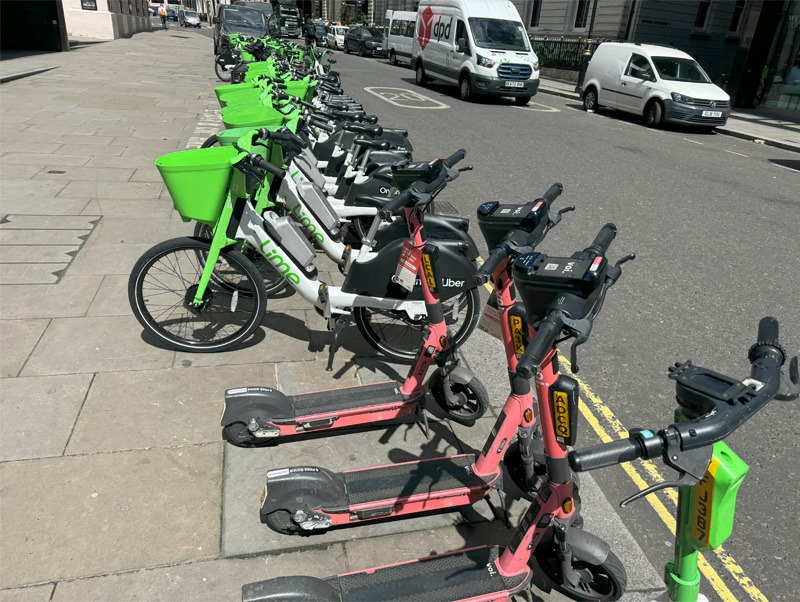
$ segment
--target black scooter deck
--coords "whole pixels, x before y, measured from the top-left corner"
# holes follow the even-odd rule
[[[310,584],[310,579],[288,577],[244,585],[242,592],[243,602],[285,599],[317,599],[309,589],[309,585],[323,593],[325,600],[334,599],[337,594],[340,600],[371,602],[379,601],[406,602],[455,601],[508,592],[513,593],[521,591],[529,582],[530,572],[509,577],[502,576],[497,569],[496,563],[501,551],[498,547],[481,547],[412,561],[400,564],[327,578]],[[299,593],[309,593],[312,597],[300,598]]]
[[[396,381],[389,381],[384,383],[356,386],[347,388],[309,393],[290,396],[291,402],[297,417],[313,414],[333,412],[369,406],[377,406],[395,402],[404,401],[404,397],[400,390],[401,384]]]
[[[350,505],[409,497],[414,495],[431,493],[464,488],[488,488],[491,479],[487,480],[474,474],[472,467],[475,460],[475,455],[465,455],[425,460],[362,470],[343,472],[348,501]]]

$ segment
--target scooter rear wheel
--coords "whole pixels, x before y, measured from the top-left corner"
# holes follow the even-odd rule
[[[224,82],[227,82],[231,81],[231,73],[223,68],[215,59],[215,72],[218,79]]]
[[[616,555],[610,551],[604,562],[596,565],[584,561],[572,559],[572,567],[581,574],[581,580],[577,585],[573,586],[564,581],[555,543],[551,541],[537,546],[533,553],[533,558],[541,571],[541,575],[548,581],[551,588],[574,600],[597,602],[613,602],[619,599],[624,593],[627,582],[627,576],[623,565]]]
[[[373,308],[357,307],[353,313],[355,322],[362,335],[369,344],[395,362],[408,364],[413,362],[420,347],[427,324],[427,319],[412,321],[405,312],[377,310]],[[476,287],[443,303],[445,318],[451,330],[451,346],[459,347],[468,339],[477,325],[479,317],[480,296]],[[458,302],[458,311],[455,310]]]
[[[281,534],[288,535],[295,535],[304,531],[293,521],[290,513],[286,510],[278,510],[267,515],[264,520],[265,520],[268,527]]]
[[[222,431],[222,439],[238,447],[252,447],[255,445],[256,439],[248,429],[246,424],[242,422],[236,422],[224,427]]]
[[[461,401],[461,405],[454,407],[448,404],[444,390],[445,384],[444,378],[440,370],[436,370],[428,383],[428,387],[434,399],[450,420],[470,427],[487,412],[489,405],[489,396],[484,386],[477,378],[473,378],[466,385],[456,384],[451,385],[451,393],[455,394]]]

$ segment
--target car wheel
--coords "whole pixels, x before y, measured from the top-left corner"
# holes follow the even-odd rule
[[[343,50],[345,54],[349,54],[350,52],[348,43],[345,41]]]
[[[426,86],[428,82],[428,78],[425,74],[421,61],[420,60],[417,64],[415,71],[415,80],[418,86]]]
[[[363,44],[359,44],[358,53],[360,57],[366,57],[366,50]]]
[[[397,58],[394,50],[391,50],[389,54],[389,61],[391,65],[396,66],[397,64]]]
[[[584,91],[583,98],[583,103],[584,109],[588,112],[595,112],[599,110],[600,106],[598,102],[598,97],[596,89],[592,86],[590,86]]]
[[[660,126],[663,120],[663,106],[659,100],[653,99],[645,107],[644,115],[645,125],[651,128],[656,128]]]
[[[459,99],[465,102],[471,101],[472,93],[471,84],[469,76],[470,75],[464,74],[459,78]]]

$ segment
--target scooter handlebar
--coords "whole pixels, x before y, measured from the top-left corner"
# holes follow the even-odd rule
[[[552,203],[556,198],[562,194],[563,190],[563,185],[557,182],[552,185],[544,194],[542,198],[547,204],[549,208]]]
[[[584,250],[588,252],[593,252],[598,255],[605,255],[608,249],[615,238],[617,233],[616,225],[612,223],[608,223],[601,228],[601,229],[590,246]]]
[[[501,245],[492,250],[489,256],[472,277],[476,285],[482,285],[488,282],[496,270],[500,267],[507,257],[508,255],[506,248]]]
[[[529,379],[541,370],[541,365],[548,353],[555,343],[561,332],[563,324],[559,312],[550,312],[540,323],[536,331],[536,335],[526,349],[517,366],[516,372],[519,376]]]
[[[459,162],[464,159],[466,155],[466,151],[464,149],[460,149],[455,152],[445,159],[443,161],[447,167],[451,168]]]

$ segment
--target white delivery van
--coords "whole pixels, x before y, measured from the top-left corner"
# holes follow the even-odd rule
[[[698,63],[688,54],[671,47],[633,43],[602,43],[596,49],[588,65],[582,88],[583,105],[586,110],[595,111],[602,107],[608,107],[643,116],[647,127],[658,127],[663,121],[710,128],[725,125],[730,112],[730,96],[713,83]]]
[[[392,65],[396,65],[399,59],[405,61],[411,61],[412,41],[414,37],[416,26],[417,13],[409,11],[399,11],[387,10],[385,15],[386,37],[386,46],[389,60]]]
[[[488,94],[514,97],[517,104],[526,105],[539,88],[539,61],[531,47],[526,30],[514,5],[509,0],[421,0],[418,7],[416,33],[412,43],[411,67],[415,70],[417,83],[422,86],[431,78],[459,85],[459,98],[466,101],[474,94]]]

